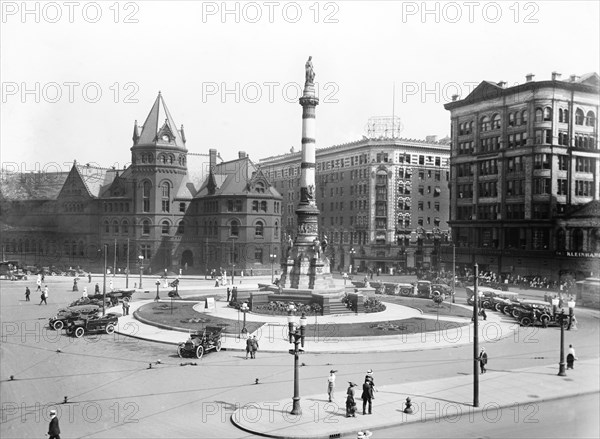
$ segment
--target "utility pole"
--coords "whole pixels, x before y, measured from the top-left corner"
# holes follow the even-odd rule
[[[473,303],[474,301],[473,310],[474,332],[474,346],[473,350],[474,356],[474,376],[473,399],[473,407],[479,407],[479,358],[478,360],[479,352],[478,329],[478,305],[479,300],[478,285],[478,276],[479,272],[477,262],[474,266],[474,292]]]
[[[130,241],[128,237],[127,239],[127,247],[126,258],[127,262],[126,271],[126,288],[128,288],[129,274],[129,266],[130,262],[129,259],[130,251],[130,247],[129,249]]]

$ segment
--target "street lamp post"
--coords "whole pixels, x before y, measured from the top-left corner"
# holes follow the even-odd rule
[[[349,274],[352,275],[352,273],[354,266],[354,261],[355,249],[352,247],[349,252],[350,256],[350,265]]]
[[[559,315],[560,333],[560,356],[559,369],[558,376],[566,376],[565,366],[566,366],[565,362],[564,347],[564,320],[565,316],[564,309],[562,309]]]
[[[129,250],[129,244],[130,242],[128,237],[127,242],[126,261],[127,261],[126,270],[126,286],[127,290],[129,286],[129,273],[130,269]]]
[[[105,307],[106,287],[106,282],[107,262],[107,258],[108,244],[104,244],[104,262],[103,283],[103,295],[102,310],[102,314],[105,315]]]
[[[456,270],[456,248],[454,242],[452,246],[453,250],[453,267],[452,276],[453,274],[452,283],[452,303],[455,303],[455,290]]]
[[[271,264],[271,269],[272,281],[271,279],[272,285],[274,282],[274,262],[277,256],[276,254],[272,253],[270,254]]]
[[[246,326],[246,314],[249,310],[249,308],[246,302],[243,302],[240,308],[243,314],[243,326],[242,331],[241,329],[242,334],[246,334],[248,332]]]
[[[290,304],[287,309],[288,314],[287,318],[288,322],[288,324],[289,342],[292,343],[293,341],[293,337],[292,335],[294,331],[295,325],[295,321],[296,317],[293,313],[297,310],[293,304]]]
[[[307,323],[307,319],[304,313],[300,319],[300,328],[295,330],[291,335],[290,342],[294,342],[294,349],[290,349],[290,354],[294,355],[294,385],[293,406],[290,414],[295,415],[301,415],[302,411],[300,405],[299,376],[299,355],[305,351],[299,347],[304,347],[305,335],[305,331]],[[292,336],[294,340],[291,340]]]
[[[144,258],[141,254],[138,258],[139,259],[140,277],[139,288],[142,289],[142,282],[143,268],[143,264]]]
[[[478,282],[479,268],[477,262],[474,266],[474,300],[473,311],[474,333],[473,339],[474,343],[473,351],[474,353],[474,376],[473,399],[473,407],[479,407],[479,364],[478,356],[479,352],[478,327],[478,309],[479,301]]]
[[[160,299],[159,294],[160,283],[160,280],[157,280],[155,284],[156,284],[156,296],[154,300],[157,301],[161,300]]]

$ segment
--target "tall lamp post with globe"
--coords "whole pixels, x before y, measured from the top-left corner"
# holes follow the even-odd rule
[[[140,255],[138,256],[139,266],[139,270],[140,278],[139,287],[140,289],[144,288],[142,286],[143,266],[144,256]]]
[[[270,256],[271,264],[271,273],[272,277],[271,282],[273,285],[274,281],[274,263],[277,257],[278,256],[274,253],[272,253],[268,256]]]
[[[303,312],[299,322],[299,329],[297,326],[294,332],[290,332],[290,343],[294,343],[294,348],[289,350],[289,354],[294,355],[294,385],[293,406],[290,414],[295,415],[301,415],[302,411],[300,405],[299,376],[299,355],[304,353],[303,347],[304,347],[306,324],[307,326],[307,320],[306,316]]]

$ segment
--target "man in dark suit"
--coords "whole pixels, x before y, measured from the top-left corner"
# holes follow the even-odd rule
[[[361,397],[363,401],[363,415],[367,414],[366,413],[366,408],[368,403],[368,414],[372,414],[373,387],[369,379],[366,379],[363,385],[363,391]]]
[[[51,419],[49,425],[49,430],[47,434],[49,435],[49,439],[60,439],[60,431],[58,418],[56,416],[56,410],[50,410],[50,417]]]

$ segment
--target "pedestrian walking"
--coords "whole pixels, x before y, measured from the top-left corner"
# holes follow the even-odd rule
[[[236,286],[232,287],[232,300],[233,302],[237,302],[238,298],[238,291]]]
[[[330,370],[330,374],[327,380],[328,380],[328,396],[329,402],[333,402],[334,396],[334,392],[336,376],[335,374],[338,370]]]
[[[37,290],[35,291],[42,291],[41,285],[42,283],[42,279],[41,275],[38,275],[36,283],[37,285]]]
[[[30,292],[31,294],[29,287],[26,287],[25,294],[25,299],[26,301],[30,301]]]
[[[253,336],[251,344],[251,359],[255,359],[256,357],[256,352],[258,351],[259,347],[258,341],[255,334],[255,336]]]
[[[73,286],[72,290],[73,292],[78,291],[78,280],[76,277],[73,281]]]
[[[94,294],[100,294],[100,288],[98,283],[96,283],[94,292],[96,293]]]
[[[486,367],[488,359],[488,356],[486,352],[484,347],[482,347],[478,358],[480,365],[481,374],[487,373],[486,372]]]
[[[89,282],[87,283],[91,283],[92,281],[92,277],[91,273],[88,273],[88,280]]]
[[[129,315],[129,309],[130,305],[129,305],[128,301],[123,300],[122,305],[123,311],[123,315]]]
[[[41,300],[39,304],[40,306],[43,302],[44,303],[47,305],[47,299],[49,296],[48,292],[48,288],[46,285],[45,287],[41,294]]]
[[[44,282],[45,280],[45,273],[42,272],[41,275],[41,282]]]
[[[246,355],[245,359],[248,359],[248,355],[251,353],[252,347],[252,340],[251,336],[248,335],[248,337],[246,341]]]
[[[366,409],[368,405],[368,414],[372,414],[372,407],[373,391],[373,387],[370,379],[365,379],[365,381],[363,384],[363,389],[361,397],[363,401],[363,415],[366,415]]]
[[[567,369],[574,369],[574,361],[578,359],[575,354],[575,350],[572,345],[573,344],[570,344],[567,356]]]
[[[228,286],[227,288],[227,302],[230,302],[231,292],[231,290]]]
[[[56,416],[56,410],[50,410],[50,418],[49,427],[48,431],[49,439],[60,439],[60,430],[58,418]]]
[[[484,321],[487,320],[487,315],[484,308],[482,308],[480,312],[480,314],[483,318]]]
[[[113,281],[111,278],[109,284],[110,291],[113,291],[114,288]]]
[[[355,389],[353,388],[357,386],[354,382],[349,382],[349,386],[347,390],[346,409],[346,417],[356,417],[356,411],[357,409],[355,399]]]
[[[373,390],[373,395],[372,399],[375,399],[374,393],[376,390],[374,382],[373,371],[372,369],[368,369],[366,372],[365,381],[369,381],[370,384]]]

